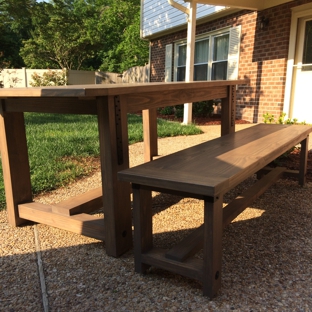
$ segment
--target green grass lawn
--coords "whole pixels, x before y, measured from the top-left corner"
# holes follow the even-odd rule
[[[51,114],[25,113],[25,119],[32,188],[33,194],[38,194],[42,192],[52,190],[65,185],[79,178],[87,175],[95,170],[95,164],[94,159],[99,157],[98,129],[96,116],[90,115],[67,115]],[[158,118],[158,136],[162,137],[199,134],[202,131],[194,125],[182,125],[176,122],[169,122]],[[143,140],[142,117],[134,115],[128,115],[129,145]],[[0,169],[0,209],[5,208],[5,199],[2,169],[2,164]]]

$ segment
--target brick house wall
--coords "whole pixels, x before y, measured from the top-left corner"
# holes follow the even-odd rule
[[[202,34],[226,27],[242,25],[239,71],[239,79],[246,78],[250,78],[250,85],[246,86],[239,86],[237,93],[237,103],[236,118],[245,120],[256,123],[263,121],[263,114],[267,113],[272,114],[277,118],[283,111],[284,98],[289,41],[291,18],[291,8],[300,5],[311,2],[312,0],[303,0],[299,1],[293,1],[289,3],[258,12],[244,10],[218,19],[204,24],[198,25],[196,31],[196,35]],[[185,38],[187,34],[186,29],[178,32],[166,35],[160,38],[151,40],[151,82],[155,82],[164,81],[165,63],[165,49],[166,45]],[[259,26],[262,17],[269,18],[269,24],[266,29],[261,30]]]

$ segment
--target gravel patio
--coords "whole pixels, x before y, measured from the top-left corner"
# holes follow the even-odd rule
[[[141,275],[134,272],[134,262],[132,249],[119,258],[106,257],[105,246],[103,242],[40,224],[30,224],[22,227],[14,228],[7,224],[5,211],[0,211],[0,231],[1,235],[0,252],[0,311],[67,311],[214,311],[312,311],[312,181],[301,188],[296,181],[283,179],[279,181],[260,197],[225,229],[223,237],[223,260],[222,287],[218,297],[211,301],[202,296],[202,288],[198,282],[154,268],[147,275]],[[166,248],[171,246],[193,228],[198,227],[202,222],[203,212],[201,201],[154,193],[153,203],[155,244]],[[220,125],[202,126],[204,133],[196,136],[165,138],[159,140],[159,155],[165,155],[219,136]],[[65,188],[40,196],[34,200],[46,203],[55,203],[100,185],[100,172],[95,174]],[[134,166],[143,162],[143,143],[138,143],[130,146],[130,165]],[[242,190],[255,181],[255,177],[251,177],[225,196],[225,202],[237,196]],[[254,125],[242,124],[237,126],[237,130]]]

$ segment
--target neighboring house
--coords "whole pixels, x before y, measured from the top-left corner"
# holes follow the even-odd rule
[[[237,90],[237,104],[236,117],[253,122],[262,122],[264,113],[274,114],[276,120],[281,113],[285,112],[289,118],[296,118],[300,121],[312,122],[312,0],[290,1],[277,0],[265,1],[227,0],[221,1],[197,0],[197,20],[194,65],[194,80],[235,79],[250,78],[250,86],[239,86]],[[142,0],[141,13],[141,33],[143,38],[150,41],[150,81],[180,81],[185,79],[186,63],[187,14],[171,6],[167,0]],[[187,7],[188,3],[182,0],[175,0],[181,5]],[[225,6],[214,6],[219,3]],[[200,4],[199,2],[212,4]]]

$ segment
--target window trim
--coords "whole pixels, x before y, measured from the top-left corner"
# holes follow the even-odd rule
[[[219,36],[230,34],[231,27],[227,27],[225,28],[219,29],[216,31],[210,32],[196,36],[195,41],[196,42],[208,39],[209,41],[208,55],[209,55],[207,64],[208,64],[207,76],[207,81],[211,81],[212,69],[212,63],[216,63],[218,61],[214,61],[212,60],[213,52],[213,46],[214,42],[213,38]],[[183,39],[178,41],[174,42],[174,75],[173,77],[174,81],[177,81],[178,63],[178,50],[179,46],[188,44],[186,39]],[[195,63],[194,65],[200,65],[205,64],[207,63]],[[227,60],[228,61],[229,59],[229,55]]]

